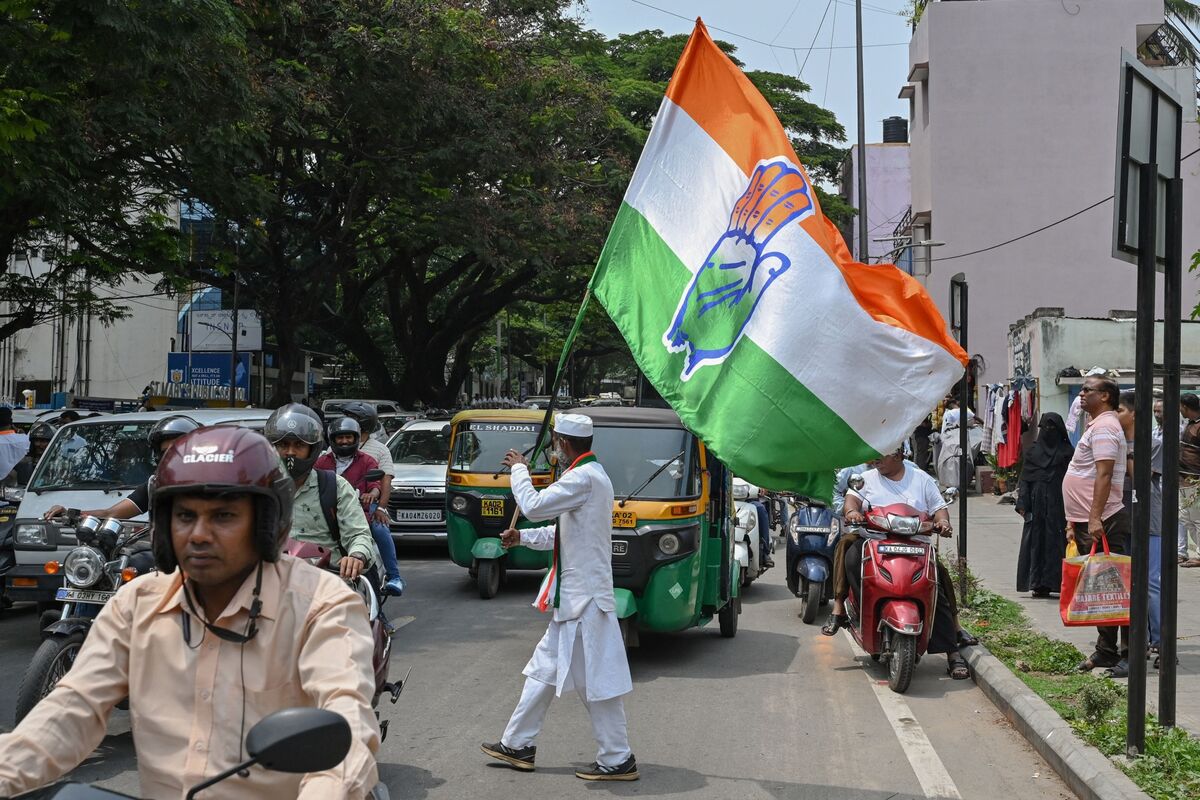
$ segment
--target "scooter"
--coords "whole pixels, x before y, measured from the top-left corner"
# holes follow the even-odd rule
[[[834,547],[841,534],[841,523],[826,504],[804,497],[794,497],[794,508],[789,521],[786,557],[787,572],[786,577],[788,588],[801,599],[801,619],[806,624],[811,624],[816,620],[819,610],[833,598],[832,574]]]
[[[389,681],[390,653],[395,630],[383,612],[383,605],[387,599],[363,574],[352,581],[347,581],[348,585],[361,596],[367,607],[374,645],[372,663],[375,679],[375,688],[372,701],[380,727],[381,741],[387,737],[389,721],[380,719],[377,707],[381,696],[388,693],[392,704],[396,703],[408,680],[408,673],[398,682]],[[332,551],[328,548],[312,543],[289,538],[285,543],[284,552],[307,561],[318,568],[334,571],[330,566]]]
[[[931,517],[905,504],[893,504],[866,509],[864,524],[850,528],[863,539],[859,586],[851,585],[846,607],[851,634],[860,647],[876,661],[882,660],[888,665],[888,684],[892,691],[903,694],[909,687],[916,665],[927,650],[932,629],[938,593],[935,536]],[[861,476],[851,478],[851,488],[861,488]]]
[[[761,552],[760,519],[756,505],[750,501],[749,484],[738,478],[733,478],[733,494],[736,514],[734,556],[740,566],[741,584],[743,588],[747,587],[766,570]]]
[[[250,729],[245,739],[245,749],[249,758],[240,764],[191,788],[186,795],[188,800],[218,783],[255,766],[274,771],[299,774],[328,770],[340,764],[348,754],[352,741],[352,733],[346,719],[332,711],[316,708],[291,708],[278,711],[263,718]],[[17,800],[117,800],[132,796],[86,784],[67,782],[45,787],[17,796]],[[372,792],[372,797],[387,797],[386,789],[378,787]]]

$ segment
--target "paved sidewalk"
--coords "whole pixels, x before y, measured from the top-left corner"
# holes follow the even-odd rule
[[[1064,627],[1060,621],[1057,595],[1050,599],[1032,599],[1028,592],[1018,593],[1015,589],[1017,557],[1023,523],[1011,505],[1001,505],[998,497],[971,495],[968,499],[968,561],[973,572],[986,588],[1021,604],[1035,627],[1051,637],[1072,642],[1086,655],[1092,652],[1096,636],[1095,628]],[[1194,735],[1200,735],[1200,569],[1180,569],[1178,620],[1177,723]],[[1148,664],[1147,696],[1149,709],[1156,712],[1158,692],[1158,673]],[[952,512],[952,520],[958,520],[956,507]]]

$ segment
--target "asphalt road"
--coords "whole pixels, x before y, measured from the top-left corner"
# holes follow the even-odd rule
[[[785,588],[781,568],[770,571],[746,591],[738,636],[722,640],[715,625],[672,636],[648,637],[629,656],[636,689],[626,700],[630,734],[643,778],[638,783],[586,784],[573,777],[575,767],[594,760],[594,746],[583,707],[572,693],[552,706],[539,746],[537,773],[524,775],[492,764],[479,752],[479,743],[498,739],[521,689],[521,670],[545,626],[545,618],[529,606],[541,576],[514,573],[496,600],[480,601],[464,570],[447,561],[443,550],[401,551],[402,568],[409,587],[406,597],[388,602],[387,611],[401,623],[391,665],[394,678],[412,667],[410,684],[396,705],[381,706],[392,727],[379,755],[380,773],[393,798],[461,800],[583,796],[587,792],[650,797],[836,800],[895,800],[932,797],[1035,799],[1074,797],[1043,760],[1025,743],[970,681],[950,681],[941,655],[923,660],[906,696],[889,693],[882,669],[854,653],[847,637],[827,638],[798,619],[799,603]],[[18,608],[0,616],[0,730],[11,724],[16,685],[38,643],[36,614]],[[103,746],[71,776],[133,794],[138,787],[127,713],[115,711]]]

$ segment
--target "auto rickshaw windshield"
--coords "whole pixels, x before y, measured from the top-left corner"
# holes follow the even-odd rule
[[[695,438],[688,431],[676,428],[624,427],[597,426],[594,434],[593,449],[613,484],[615,496],[620,499],[638,490],[657,471],[670,461],[675,460],[636,494],[639,499],[669,499],[697,497],[700,493],[699,472],[696,463]],[[682,452],[682,457],[676,458]]]
[[[449,469],[470,472],[497,472],[505,455],[511,449],[530,457],[540,428],[536,423],[472,421],[462,422],[454,438],[454,448]],[[533,468],[533,472],[547,472],[550,468],[546,453],[542,453]]]

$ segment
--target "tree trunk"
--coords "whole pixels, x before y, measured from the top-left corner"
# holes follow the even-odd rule
[[[279,349],[278,378],[275,388],[267,403],[273,409],[293,402],[291,387],[295,373],[304,367],[304,356],[297,337],[297,332],[290,322],[290,315],[285,314],[275,314],[271,316]]]

